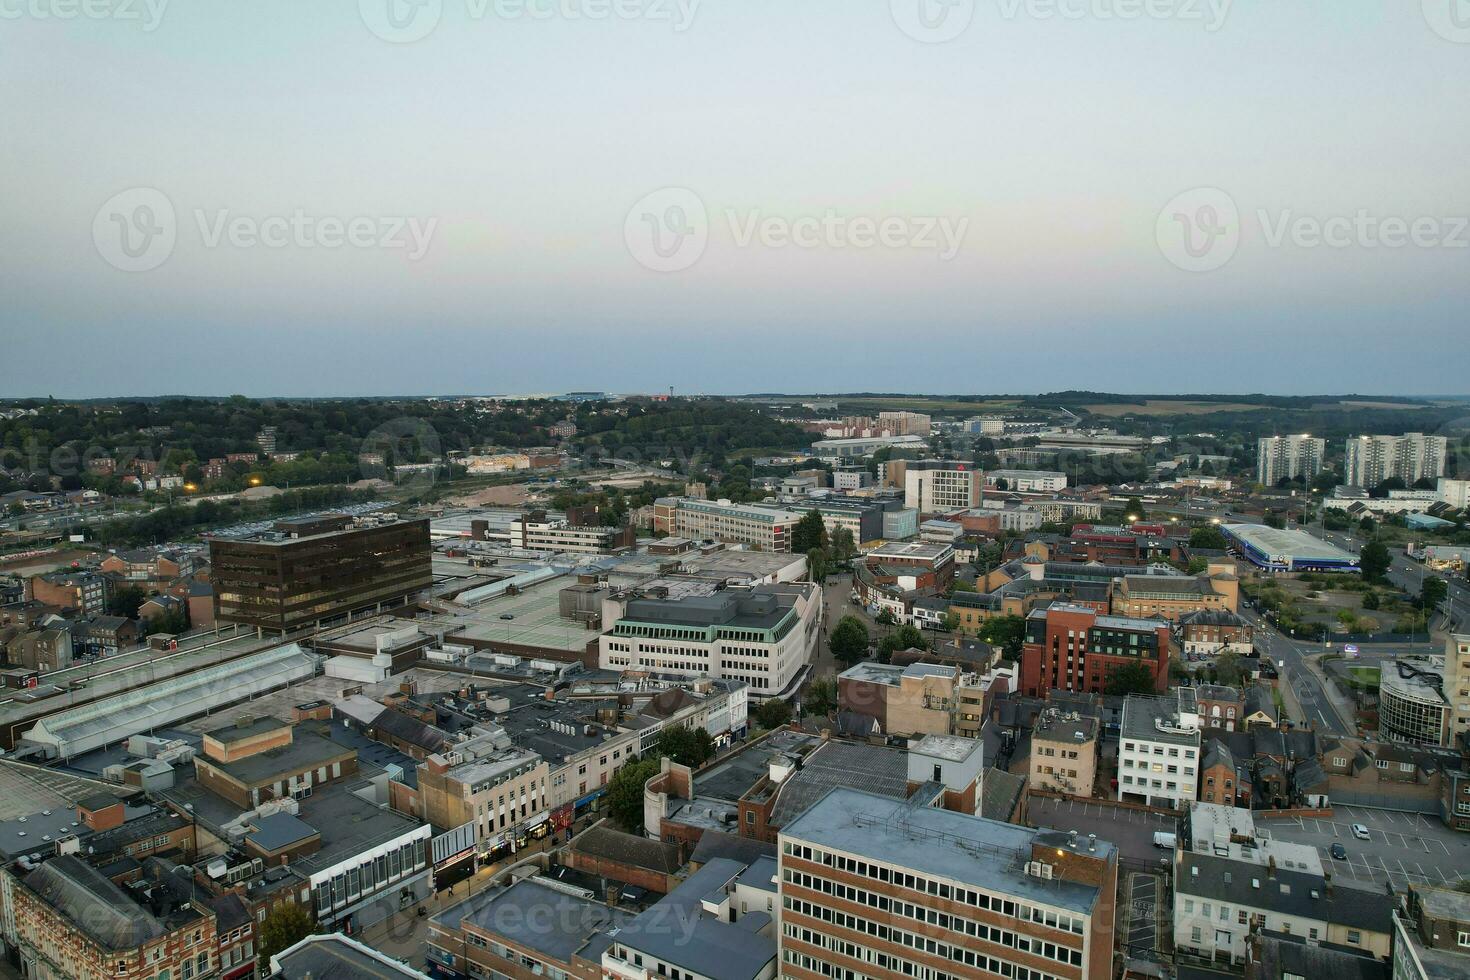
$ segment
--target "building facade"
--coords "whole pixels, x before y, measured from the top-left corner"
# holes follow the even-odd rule
[[[1042,697],[1052,690],[1104,693],[1111,673],[1123,667],[1142,666],[1152,678],[1156,692],[1167,688],[1172,633],[1168,624],[1163,621],[1101,615],[1092,607],[1056,602],[1047,608],[1033,610],[1027,617],[1021,667],[1021,693]]]
[[[1422,479],[1437,480],[1444,475],[1449,440],[1442,436],[1427,436],[1422,433],[1408,433],[1401,436],[1378,436],[1366,435],[1348,439],[1345,448],[1344,479],[1347,485],[1370,489],[1389,479],[1398,478],[1408,487]]]
[[[1321,471],[1325,453],[1325,440],[1307,435],[1292,435],[1261,438],[1258,443],[1257,480],[1266,487],[1275,487],[1282,479],[1301,479],[1308,482]]]
[[[795,511],[735,503],[728,500],[709,501],[683,497],[658,498],[654,505],[654,532],[700,540],[706,539],[746,545],[757,550],[776,552],[790,552],[794,527],[803,515]]]

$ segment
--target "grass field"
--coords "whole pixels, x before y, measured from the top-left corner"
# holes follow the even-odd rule
[[[1263,410],[1263,406],[1241,403],[1161,400],[1149,400],[1143,403],[1129,404],[1098,404],[1080,406],[1083,410],[1098,415],[1108,417],[1141,416],[1198,415],[1219,412],[1242,412]]]
[[[1013,400],[963,401],[950,399],[917,396],[913,397],[838,398],[839,407],[843,413],[862,414],[874,411],[911,411],[925,413],[981,413],[1016,408],[1020,402]]]

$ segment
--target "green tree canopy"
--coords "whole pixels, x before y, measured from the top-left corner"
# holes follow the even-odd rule
[[[1228,543],[1224,535],[1216,525],[1208,524],[1193,529],[1190,534],[1189,547],[1194,549],[1221,550],[1227,549]]]
[[[1366,582],[1381,582],[1392,564],[1392,557],[1386,545],[1382,541],[1374,540],[1364,545],[1360,552],[1359,568]]]
[[[302,905],[292,902],[276,905],[267,915],[261,926],[258,953],[260,961],[268,964],[270,957],[294,945],[311,934],[313,925],[311,916]]]
[[[855,616],[849,615],[839,620],[829,636],[829,647],[835,659],[844,666],[850,666],[863,660],[868,654],[871,641],[868,629],[862,620]]]
[[[891,662],[893,653],[913,648],[928,649],[927,641],[919,629],[911,625],[903,625],[879,641],[878,648],[878,659],[884,663]]]
[[[792,529],[792,551],[798,553],[807,553],[815,549],[825,549],[827,545],[827,536],[824,522],[820,512],[814,509],[805,514]]]
[[[979,638],[988,643],[1001,649],[1005,658],[1014,661],[1019,661],[1021,655],[1025,632],[1025,620],[1021,617],[1013,614],[986,619],[978,631]]]
[[[762,729],[772,729],[779,728],[789,723],[793,716],[792,706],[788,702],[778,699],[767,699],[755,709],[754,716],[757,723]]]
[[[808,686],[802,701],[803,713],[826,717],[838,707],[838,687],[835,679],[829,676],[814,679]]]
[[[715,753],[714,739],[706,729],[681,726],[664,727],[660,732],[656,744],[656,751],[659,755],[668,757],[675,762],[692,768],[701,765]]]
[[[624,830],[630,833],[641,834],[644,829],[644,785],[647,780],[660,772],[661,764],[659,759],[650,757],[639,761],[626,763],[609,780],[606,797],[609,814]]]
[[[1156,693],[1153,674],[1144,664],[1137,662],[1116,667],[1106,675],[1105,693],[1109,695],[1148,694]]]

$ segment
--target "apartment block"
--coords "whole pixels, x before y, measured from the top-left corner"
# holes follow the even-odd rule
[[[1117,800],[1178,809],[1197,799],[1201,752],[1200,719],[1193,689],[1180,687],[1174,696],[1161,697],[1129,695],[1125,700],[1121,721]]]
[[[1292,435],[1260,438],[1258,444],[1257,481],[1268,487],[1273,487],[1284,479],[1302,479],[1308,482],[1322,470],[1325,452],[1325,440],[1307,435]]]
[[[1020,686],[1023,694],[1044,697],[1052,690],[1104,693],[1112,671],[1141,664],[1153,678],[1156,691],[1166,690],[1171,649],[1170,625],[1160,620],[1101,615],[1093,607],[1068,603],[1054,603],[1048,607],[1034,610],[1027,616],[1021,666]]]
[[[1096,718],[1055,708],[1046,708],[1038,715],[1032,731],[1031,748],[1030,785],[1034,788],[1076,797],[1089,798],[1094,795],[1099,747],[1100,726]]]
[[[1400,436],[1366,435],[1347,439],[1345,450],[1344,481],[1347,485],[1367,489],[1374,488],[1386,480],[1396,478],[1409,486],[1422,479],[1437,480],[1443,476],[1448,452],[1448,438],[1441,436],[1427,436],[1422,433],[1408,433]]]

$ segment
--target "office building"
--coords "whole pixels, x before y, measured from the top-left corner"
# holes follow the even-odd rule
[[[1444,474],[1449,440],[1442,436],[1427,436],[1421,433],[1408,433],[1401,436],[1361,436],[1347,439],[1345,451],[1344,480],[1347,485],[1370,489],[1389,479],[1400,479],[1407,488],[1422,479],[1439,480]]]
[[[211,537],[209,543],[216,620],[282,633],[348,617],[352,614],[402,604],[431,584],[429,522],[422,519],[356,527],[346,515],[280,520],[271,531],[238,537]]]
[[[1050,493],[1062,491],[1069,485],[1066,473],[1058,471],[1002,469],[988,472],[986,476],[987,483],[993,488],[1010,492],[1029,493]]]
[[[906,507],[916,509],[924,514],[974,508],[981,505],[984,493],[985,474],[972,464],[958,461],[923,460],[919,461],[890,461],[887,472],[888,478],[904,488]]]
[[[944,978],[1000,976],[1021,980],[1104,980],[1112,975],[1112,944],[1118,864],[1117,849],[1108,842],[1055,831],[1033,829],[926,805],[923,796],[900,799],[839,787],[829,792],[778,834],[781,974],[796,980],[896,976]]]
[[[1451,688],[1447,662],[1449,657],[1416,658],[1402,657],[1383,665],[1380,675],[1379,698],[1379,730],[1382,738],[1431,746],[1450,745],[1452,703],[1446,698],[1446,690],[1457,690],[1464,680],[1456,679],[1456,687]],[[1450,637],[1449,645],[1456,650],[1465,646],[1465,637]],[[1455,701],[1463,707],[1466,698],[1457,696]],[[1462,655],[1452,658],[1458,663]]]
[[[599,638],[599,664],[602,669],[646,674],[667,679],[711,678],[744,681],[752,698],[762,699],[787,695],[804,674],[819,636],[822,617],[822,590],[811,582],[728,588],[713,594],[666,598],[616,592],[604,600],[602,620],[608,630]]]
[[[549,766],[535,751],[511,744],[501,733],[478,737],[455,745],[452,751],[430,756],[419,767],[417,780],[424,818],[435,827],[449,830],[472,824],[479,857],[491,861],[514,851],[534,830],[544,835],[550,812],[548,801]]]
[[[800,511],[756,505],[737,504],[725,499],[715,501],[699,500],[686,497],[669,497],[656,500],[654,506],[654,530],[659,533],[699,540],[712,540],[745,545],[760,551],[789,552],[794,525],[804,516]]]
[[[1257,480],[1266,487],[1274,487],[1285,479],[1300,479],[1309,483],[1322,469],[1325,452],[1325,440],[1307,435],[1264,437],[1258,440]]]
[[[1177,810],[1196,799],[1201,758],[1200,719],[1193,688],[1179,688],[1175,695],[1158,697],[1129,694],[1125,701],[1121,721],[1117,799]]]
[[[1156,692],[1167,689],[1171,644],[1170,624],[1161,620],[1102,615],[1090,606],[1057,602],[1045,608],[1034,609],[1027,615],[1020,679],[1022,693],[1043,698],[1052,690],[1103,693],[1114,670],[1142,665],[1152,679]]]
[[[875,482],[873,476],[866,467],[858,466],[843,466],[835,469],[832,474],[833,489],[840,491],[851,491],[865,489],[871,487]]]

